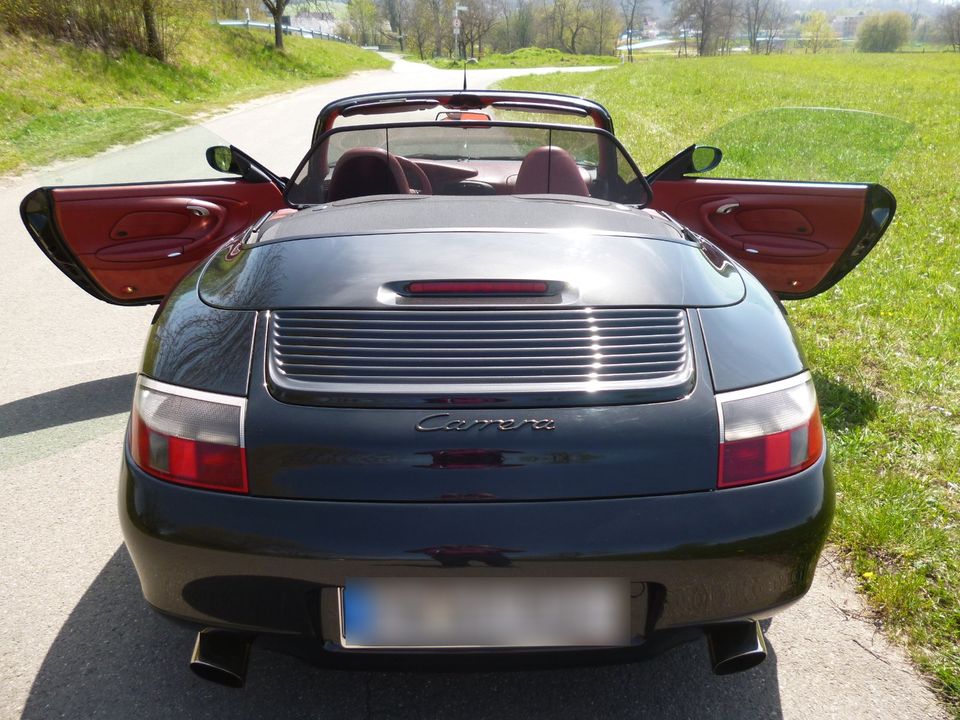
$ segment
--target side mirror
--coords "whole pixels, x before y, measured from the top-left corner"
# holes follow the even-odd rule
[[[206,154],[206,158],[209,165],[216,171],[228,174],[241,175],[245,174],[245,169],[230,147],[226,146],[214,146],[207,149]]]
[[[242,177],[243,182],[254,183],[273,182],[281,190],[285,187],[287,179],[278,177],[241,151],[229,146],[214,146],[206,149],[206,159],[211,168],[219,172]]]
[[[646,176],[649,184],[653,184],[660,180],[682,180],[686,175],[706,172],[718,166],[722,158],[722,152],[718,147],[691,145],[676,155],[654,171]]]
[[[722,158],[722,151],[718,148],[710,146],[695,146],[690,157],[690,169],[686,172],[697,173],[702,173],[713,169],[718,166]]]

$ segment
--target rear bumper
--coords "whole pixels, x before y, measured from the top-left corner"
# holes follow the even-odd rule
[[[302,501],[247,497],[189,489],[152,478],[133,465],[127,453],[121,474],[120,513],[125,540],[138,572],[146,599],[161,612],[200,624],[290,636],[353,656],[340,646],[339,589],[347,578],[390,576],[458,576],[627,577],[631,582],[631,629],[634,645],[670,631],[739,619],[761,619],[799,599],[808,589],[834,512],[834,487],[826,458],[796,476],[751,487],[678,495],[601,500],[479,503],[373,503]]]

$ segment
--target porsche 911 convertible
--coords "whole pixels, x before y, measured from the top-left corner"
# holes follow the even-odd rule
[[[355,96],[332,103],[320,112],[309,151],[290,179],[277,176],[233,146],[210,147],[207,162],[229,178],[174,183],[39,188],[22,201],[22,219],[42,251],[81,288],[101,300],[124,305],[159,303],[144,354],[125,443],[120,486],[121,526],[147,601],[160,612],[199,627],[190,667],[205,678],[241,686],[253,639],[294,646],[318,661],[367,664],[406,662],[622,661],[705,635],[716,673],[745,670],[766,656],[760,621],[800,599],[810,586],[833,513],[834,489],[814,384],[779,300],[810,297],[833,286],[871,251],[894,217],[895,199],[882,185],[712,179],[701,175],[722,160],[716,147],[691,146],[645,177],[615,136],[610,115],[600,104],[579,98],[537,93],[442,91]]]

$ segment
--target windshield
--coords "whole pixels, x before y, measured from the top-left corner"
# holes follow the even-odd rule
[[[650,198],[647,184],[633,162],[612,135],[596,128],[525,123],[462,121],[444,119],[438,122],[337,128],[321,136],[297,170],[286,191],[287,202],[298,207],[365,195],[402,193],[458,195],[547,194],[578,195],[634,205],[645,205]]]

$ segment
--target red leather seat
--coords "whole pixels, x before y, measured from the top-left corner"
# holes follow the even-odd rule
[[[589,190],[573,157],[565,150],[556,146],[543,146],[530,151],[524,158],[519,169],[514,189],[514,194],[539,194],[544,193],[573,195],[589,197]]]
[[[331,177],[326,199],[331,202],[348,198],[385,194],[408,194],[410,189],[402,168],[396,157],[382,148],[366,147],[348,149],[338,160]]]

